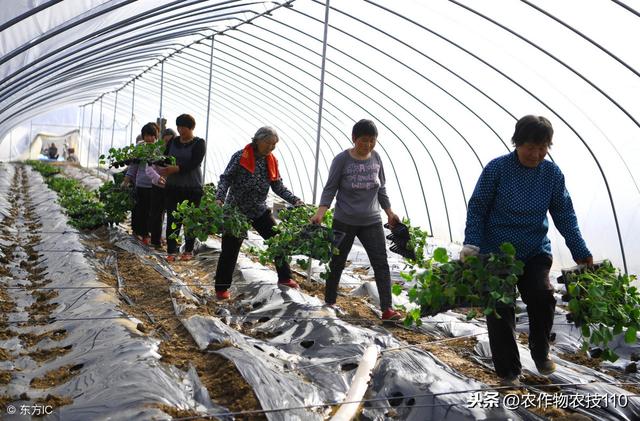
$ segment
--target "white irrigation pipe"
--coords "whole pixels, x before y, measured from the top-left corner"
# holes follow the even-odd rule
[[[357,412],[368,386],[372,371],[376,364],[378,356],[378,347],[372,344],[365,351],[362,359],[357,369],[351,386],[342,404],[336,413],[331,419],[331,421],[348,421],[354,418]]]

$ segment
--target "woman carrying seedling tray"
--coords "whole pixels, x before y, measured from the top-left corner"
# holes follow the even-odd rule
[[[226,169],[220,177],[216,195],[216,199],[220,206],[224,204],[234,206],[251,221],[252,225],[263,238],[268,239],[275,235],[272,229],[276,223],[265,201],[270,188],[279,196],[293,205],[303,205],[303,202],[285,187],[279,173],[277,160],[272,152],[279,140],[276,130],[270,127],[261,127],[252,138],[252,142],[233,155]],[[243,239],[228,235],[223,233],[222,240],[222,248],[215,276],[215,283],[216,295],[218,299],[230,299],[229,289],[231,285],[233,272],[235,267]],[[275,262],[278,275],[278,284],[298,289],[298,285],[291,277],[291,271],[288,264]]]
[[[391,286],[390,272],[387,259],[386,244],[380,211],[381,206],[387,215],[389,227],[393,227],[400,221],[397,215],[392,211],[390,201],[386,192],[384,171],[382,161],[378,153],[373,150],[377,141],[378,131],[373,121],[362,119],[354,125],[352,131],[353,147],[340,153],[333,159],[317,212],[311,219],[311,223],[319,224],[336,196],[336,205],[332,228],[345,233],[339,248],[339,254],[332,256],[329,266],[330,271],[325,290],[325,301],[330,306],[336,303],[339,281],[355,237],[359,239],[366,251],[373,268],[381,306],[383,320],[396,320],[402,318],[401,314],[392,309]]]
[[[553,131],[551,123],[544,117],[529,115],[517,121],[512,139],[516,151],[492,160],[484,169],[477,183],[469,202],[466,225],[464,246],[460,254],[461,261],[473,255],[499,252],[500,243],[509,242],[515,246],[517,258],[524,262],[524,273],[518,278],[518,287],[529,314],[529,346],[532,357],[539,372],[546,376],[555,371],[555,364],[549,357],[549,337],[553,324],[555,300],[549,279],[552,257],[550,241],[547,236],[548,228],[547,211],[551,214],[556,227],[562,235],[577,264],[593,265],[593,258],[581,235],[570,196],[565,186],[564,176],[558,166],[552,162],[544,159],[552,143]],[[496,308],[500,319],[492,315],[486,317],[494,367],[503,384],[518,385],[521,366],[515,335],[515,309],[513,305]]]
[[[145,244],[149,245],[152,239],[149,234],[153,232],[153,228],[150,222],[150,216],[154,205],[152,202],[152,181],[146,172],[147,162],[137,162],[129,164],[122,185],[126,187],[133,183],[135,186],[135,194],[136,198],[131,219],[133,232],[136,237]],[[158,126],[153,122],[149,122],[142,127],[141,132],[142,140],[146,143],[155,143],[158,135]],[[157,241],[159,244],[159,237]]]

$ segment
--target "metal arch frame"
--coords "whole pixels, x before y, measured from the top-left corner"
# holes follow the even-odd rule
[[[554,109],[544,101],[520,84],[498,69],[457,44],[451,43],[456,46],[491,68],[510,81],[539,102],[565,124],[576,136],[583,144],[596,164],[605,184],[615,222],[625,273],[628,273],[628,268],[626,260],[626,255],[617,213],[608,180],[600,163],[593,151],[587,143],[572,125],[571,125]],[[477,15],[516,36],[562,64],[557,58],[524,37],[507,28],[490,18],[454,0],[449,1]],[[635,119],[631,119],[638,125],[639,124]],[[364,1],[371,2],[369,0]]]
[[[474,148],[470,145],[465,136],[461,133],[445,118],[432,108],[403,87],[398,84],[374,68],[359,60],[342,50],[331,44],[332,50],[339,52],[359,64],[367,68],[402,91],[428,109],[459,135],[462,139],[469,147],[478,161],[481,168],[483,167],[482,163]],[[438,136],[426,125],[411,112],[405,108],[401,107],[428,131],[432,134],[448,155],[457,175],[466,210],[467,204],[466,198],[459,171],[455,162],[448,149]],[[271,20],[310,37],[314,38],[305,32],[274,19]],[[335,65],[352,74],[347,68],[335,62],[337,61],[329,60]],[[259,27],[277,36],[283,36],[265,28]],[[307,48],[298,43],[291,41],[303,48]],[[405,67],[411,68],[416,73],[415,69],[405,65]]]
[[[51,0],[47,2],[39,5],[33,8],[31,8],[26,12],[18,16],[17,16],[1,25],[0,26],[0,32],[1,32],[17,23],[38,13],[64,0]]]
[[[287,0],[282,3],[280,3],[273,1],[270,3],[276,3],[278,6],[268,10],[266,12],[258,13],[252,10],[243,11],[243,13],[252,13],[256,14],[252,18],[242,21],[236,25],[221,31],[217,31],[213,34],[223,35],[225,31],[229,30],[234,29],[244,24],[249,23],[258,17],[270,14],[273,11],[283,7],[288,7],[296,0]],[[187,48],[191,47],[200,43],[211,36],[206,36],[199,40],[192,42],[184,47],[169,54],[165,59],[167,59]],[[148,69],[138,75],[133,79],[139,78],[145,73],[156,65],[148,67]],[[127,86],[129,82],[118,89],[122,89]],[[240,20],[239,18],[232,18],[226,19],[224,20],[231,20],[235,19]],[[210,27],[205,29],[210,30]]]
[[[402,191],[396,176],[396,182],[398,183],[398,187],[401,194],[401,199],[402,199],[405,211],[408,215],[408,212]],[[345,116],[351,120],[354,118],[345,113],[339,108],[327,101],[327,103],[334,107],[338,111]],[[285,82],[284,82],[275,76],[269,73],[264,72],[274,79],[285,85],[291,87]],[[243,62],[251,67],[255,67],[252,66],[244,60],[232,55],[231,53],[227,55],[234,57],[237,61]],[[392,161],[390,161],[391,167],[395,175],[396,173],[395,166]],[[384,147],[381,148],[388,158],[389,156]],[[305,89],[310,90],[309,88],[303,85],[302,87]],[[294,78],[288,77],[295,82],[297,82]],[[273,69],[272,66],[266,65],[264,66],[269,67]],[[307,97],[299,91],[298,91],[301,95]],[[341,131],[342,130],[336,127],[337,130]],[[247,70],[243,68],[243,70]]]
[[[93,115],[93,111],[94,103],[92,103],[91,106],[91,114],[89,128],[89,135],[87,139],[87,152],[86,167],[89,168],[90,147],[92,138],[92,131]]]
[[[302,97],[310,101],[314,101],[312,99],[294,87],[285,82],[278,79],[278,81],[289,88],[297,93]],[[257,79],[269,83],[266,79],[256,74],[249,71],[245,68],[241,69]],[[309,106],[298,98],[291,96],[291,98],[297,100],[300,104],[300,105],[313,111]],[[331,136],[335,141],[339,148],[340,146],[339,141],[332,135]],[[232,66],[234,65],[231,62],[221,59],[219,59]],[[274,87],[286,94],[287,92],[276,86],[272,85]],[[276,95],[272,94],[278,99],[286,102],[287,101]],[[189,54],[187,51],[183,52],[187,55],[196,56]],[[221,66],[217,66],[228,71],[230,71],[222,66]],[[337,117],[330,114],[332,118],[337,118]],[[332,151],[330,144],[326,142],[329,147]],[[194,51],[201,52],[195,48]],[[258,85],[257,86],[263,89],[265,88]],[[294,106],[291,103],[287,102],[289,105]],[[230,56],[237,59],[237,56]],[[294,80],[293,77],[289,79]],[[294,109],[298,109],[296,106]]]
[[[365,21],[338,9],[334,9],[338,12],[354,20],[379,32],[429,60],[469,86],[493,103],[508,115],[515,119],[515,116],[495,100],[479,88],[461,76],[430,56],[418,50],[414,47],[386,32],[372,25]],[[504,146],[508,152],[510,149],[490,124],[471,109],[467,105],[441,86],[417,71],[411,67],[406,65],[382,50],[359,38],[336,27],[332,28],[372,48],[412,71],[418,76],[429,82],[435,87],[440,90],[472,114],[489,129]],[[475,149],[469,145],[471,149],[475,152]],[[317,3],[317,0],[311,0]],[[303,12],[295,11],[299,13]]]
[[[302,136],[295,128],[291,127],[292,131],[293,131],[298,135],[299,135],[301,139],[305,139],[305,136]],[[323,154],[323,159],[326,167],[328,168],[327,162]],[[313,155],[313,151],[311,151],[312,153]],[[221,42],[220,40],[219,42]],[[285,121],[284,119],[283,121]],[[224,43],[223,44],[224,46]]]
[[[301,135],[296,128],[294,128],[291,124],[287,123],[287,119],[279,117],[278,119],[284,122],[284,124],[288,125],[292,131],[298,135],[301,139],[305,139],[305,136]],[[247,91],[241,88],[239,84],[231,83],[227,81],[223,81],[227,84],[232,86],[236,89],[249,95],[251,95]],[[264,110],[265,113],[270,113],[274,115],[274,118],[276,113],[268,111],[267,109],[254,102],[251,98],[247,98],[243,96],[248,101],[254,103],[258,107]],[[286,116],[285,111],[278,111],[278,115],[279,114]],[[302,154],[297,147],[297,146],[294,142],[294,145],[298,151],[302,158]],[[328,166],[325,159],[325,166],[328,170]],[[309,174],[306,174],[307,178],[309,178]],[[238,91],[231,91],[235,93]],[[295,164],[295,159],[294,162]],[[302,183],[301,186],[302,188]]]
[[[262,86],[252,81],[244,81],[245,84],[250,83],[253,88],[258,91],[264,91],[277,99],[276,103],[279,101],[288,104],[292,110],[301,111],[289,101],[272,92],[267,90]],[[239,82],[234,73],[222,65],[218,64],[217,73],[235,82]],[[302,115],[294,120],[301,130],[306,131],[304,127],[305,118],[309,118],[311,115],[302,113]],[[248,93],[246,90],[240,87],[240,83],[235,83],[227,81],[225,82],[243,92]],[[247,71],[247,69],[242,69],[246,72],[253,76],[262,80],[259,76]],[[339,143],[332,133],[328,133],[335,141],[339,147]],[[308,105],[298,99],[301,105],[310,109]],[[321,155],[326,166],[328,169],[328,165],[323,153]],[[325,141],[329,147],[329,150],[333,151],[329,143]],[[220,59],[220,61],[230,64],[228,61]],[[263,98],[268,98],[268,95],[262,94]],[[299,137],[304,139],[304,135]],[[198,57],[191,55],[197,59]],[[284,110],[281,114],[285,114]],[[230,72],[233,75],[229,75]]]
[[[347,85],[364,96],[394,117],[403,126],[416,138],[429,157],[432,163],[438,179],[444,207],[450,241],[453,241],[451,222],[448,209],[447,198],[445,194],[439,168],[429,149],[420,139],[414,130],[397,117],[382,104],[351,84],[335,74],[331,72],[327,72],[336,79]],[[394,99],[368,81],[361,78],[357,75],[343,66],[332,61],[333,64],[339,67],[388,99],[410,115],[417,121],[421,122],[417,117]],[[396,137],[405,147],[414,165],[419,182],[421,192],[427,213],[431,233],[433,233],[432,225],[428,206],[421,177],[414,159],[407,146],[397,135]],[[313,65],[310,61],[288,50],[281,47],[284,50],[303,61]],[[252,34],[241,32],[251,37],[260,39],[264,42],[270,45],[275,45]],[[237,38],[233,38],[256,49],[266,52],[255,45],[247,43]],[[462,189],[462,184],[457,167],[454,162],[454,167]],[[440,142],[443,147],[449,156],[448,149]],[[466,199],[462,190],[464,203],[466,208]],[[426,129],[433,133],[430,129],[425,126]],[[295,67],[302,71],[297,65]],[[368,65],[364,66],[371,69]],[[336,89],[335,92],[341,92]],[[288,64],[292,64],[285,60]],[[439,140],[437,136],[433,135]]]
[[[288,0],[283,3],[276,3],[279,5],[265,12],[258,14],[250,19],[246,20],[235,26],[222,31],[216,32],[219,34],[223,34],[227,30],[236,28],[243,24],[250,23],[254,19],[261,16],[268,14],[277,9],[283,7],[289,7],[294,0]],[[145,73],[156,65],[151,66],[133,79],[134,80],[141,77]],[[202,42],[202,39],[189,44],[187,47],[189,47],[195,44]],[[168,55],[167,59],[180,51],[176,51]],[[120,89],[124,89],[129,83],[124,84]],[[248,11],[254,13],[254,11]]]
[[[61,28],[57,28],[51,32],[44,35],[14,50],[10,53],[0,58],[0,65],[1,65],[22,53],[39,44],[53,37],[63,33],[72,28],[107,13],[135,2],[135,0],[124,0],[120,3],[106,8],[91,15],[79,19]],[[6,81],[0,81],[0,85]]]
[[[286,60],[282,59],[283,58],[276,57],[277,59],[294,67],[301,71],[302,73],[306,73],[308,75],[312,78],[317,79],[314,75],[312,75],[304,70],[299,68],[299,67],[292,64]],[[404,200],[404,193],[402,192],[402,188],[396,176],[396,182],[397,180],[399,190],[401,195],[407,216],[410,216]],[[266,67],[276,70],[270,65],[256,58],[252,58],[263,65],[263,68]],[[368,111],[362,107],[354,101],[349,98],[345,98],[364,111]],[[389,156],[387,152],[385,148],[380,143],[380,146],[387,156],[388,158]],[[417,165],[414,159],[410,156],[417,173]],[[395,167],[392,162],[389,158],[394,174],[396,174]],[[396,137],[401,143],[404,147],[408,149],[402,140]],[[428,206],[426,202],[426,198],[423,192],[423,198],[425,203],[425,207]],[[226,46],[226,44],[221,41],[218,42]],[[432,233],[432,229],[430,223],[430,229]],[[343,82],[350,86],[352,86],[345,82]],[[327,102],[328,104],[332,104],[328,101]],[[252,46],[256,49],[258,47]],[[390,132],[394,132],[390,130]],[[231,46],[228,47],[232,48]],[[428,215],[428,209],[427,212]],[[240,60],[243,61],[245,60]]]
[[[519,0],[522,2],[541,13],[557,22],[573,32],[599,49],[626,68],[638,77],[640,77],[640,73],[629,65],[624,61],[600,44],[572,26],[541,8],[533,4],[526,0]],[[614,144],[609,141],[610,146],[614,149],[616,153],[620,158],[628,172],[637,192],[640,193],[640,189],[626,162]],[[601,132],[607,140],[609,139],[605,134]]]
[[[61,52],[74,45],[76,45],[89,39],[95,38],[102,34],[111,32],[113,30],[127,27],[132,22],[142,21],[157,16],[197,4],[200,0],[193,0],[189,3],[175,7],[174,6],[185,3],[183,0],[174,0],[173,2],[151,9],[122,21],[116,23],[75,40],[72,42],[61,47],[38,58],[30,63],[31,66],[49,58],[60,52]],[[94,18],[117,8],[116,6],[112,9],[108,8],[100,12],[84,18],[79,22],[74,22],[74,25],[60,29],[54,34],[47,34],[47,37],[39,42],[41,42],[80,23]],[[1,80],[0,87],[6,82],[24,71],[26,66]],[[124,0],[118,7],[124,6],[134,2],[136,0]],[[230,2],[241,1],[239,0],[228,0],[219,4],[224,4]],[[29,47],[36,45],[32,43]]]
[[[623,2],[618,0],[610,0],[612,1],[619,6],[634,14],[639,17],[640,17],[640,12],[637,11]]]
[[[301,92],[287,83],[277,79],[281,83],[310,101],[312,101],[312,99]],[[258,79],[263,81],[268,84],[269,83],[267,80],[256,74],[251,72],[246,68],[242,68],[243,71]],[[303,107],[311,109],[308,105],[298,99],[298,98],[290,97],[298,100]],[[234,64],[222,58],[217,59],[232,66]],[[218,65],[218,68],[231,72],[223,66]],[[277,98],[282,101],[287,101],[276,95],[272,94]],[[331,136],[336,142],[339,147],[340,145],[332,134]],[[326,159],[324,158],[324,154],[321,154],[326,166]],[[278,87],[278,89],[286,94],[287,92]],[[185,51],[185,54],[194,57],[194,56]],[[254,67],[246,63],[249,67],[249,68],[253,69]],[[236,56],[230,55],[232,57],[238,59]],[[263,89],[265,88],[258,85],[257,86]],[[196,48],[194,51],[200,52]],[[288,104],[293,106],[293,104],[287,102]],[[302,114],[306,117],[310,115]],[[296,80],[290,77],[289,79]],[[297,106],[295,109],[298,110]],[[256,84],[252,82],[252,84]]]
[[[291,160],[295,163],[293,164],[296,165],[296,172],[298,173],[298,177],[301,188],[303,185],[300,179],[299,173],[297,169],[297,164],[295,164],[297,161],[294,159]],[[292,158],[294,156],[287,143],[285,146],[289,152]],[[168,89],[170,86],[174,85],[174,83],[168,80],[167,85]],[[199,94],[195,93],[193,95],[197,97],[202,98],[203,97]],[[180,89],[181,87],[177,85],[175,85],[177,89]],[[297,151],[300,155],[301,158],[302,156],[299,150]],[[288,173],[288,169],[285,168],[285,169]],[[233,99],[233,97],[230,98]]]
[[[15,114],[19,114],[29,109],[33,108],[33,104],[42,102],[43,95],[47,92],[43,92],[44,89],[52,89],[56,87],[56,84],[44,87],[41,87],[38,92],[39,96],[32,94],[25,98],[20,99],[11,104],[11,108],[2,111],[10,110],[18,106],[23,101],[28,98],[27,105],[14,111]],[[86,82],[81,85],[75,84],[71,87],[57,90],[58,95],[76,91],[79,86],[86,86]],[[88,79],[83,79],[83,82],[90,81],[107,81],[103,78],[108,75],[106,74],[99,79],[94,78]],[[113,81],[109,80],[108,82],[111,86],[116,81],[121,80],[123,77],[112,77]],[[55,98],[56,95],[48,95],[47,99]],[[110,73],[118,74],[116,70],[111,70]],[[73,82],[73,79],[64,82]],[[58,81],[58,86],[61,84]]]

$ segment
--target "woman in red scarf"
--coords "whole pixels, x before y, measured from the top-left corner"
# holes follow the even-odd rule
[[[300,206],[303,202],[284,186],[278,170],[278,161],[272,153],[279,140],[277,132],[272,127],[261,127],[252,138],[252,142],[233,155],[225,171],[220,177],[217,192],[217,200],[221,204],[236,206],[251,222],[254,228],[263,238],[267,239],[275,235],[272,229],[276,224],[271,212],[266,204],[266,197],[270,189],[289,203]],[[215,284],[216,294],[219,299],[227,299],[231,296],[228,290],[231,284],[234,269],[243,240],[229,235],[222,235],[222,249],[215,276]],[[291,272],[289,264],[276,264],[278,276],[278,284],[298,289],[297,283],[291,279]]]

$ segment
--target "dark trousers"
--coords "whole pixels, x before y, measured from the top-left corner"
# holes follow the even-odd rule
[[[352,247],[355,237],[359,239],[365,249],[374,272],[375,279],[380,299],[380,305],[383,312],[392,306],[392,302],[391,298],[390,273],[387,259],[386,244],[382,223],[378,223],[366,226],[358,226],[350,225],[334,219],[333,224],[333,229],[346,233],[339,247],[340,254],[332,256],[329,266],[330,272],[326,283],[325,294],[325,302],[328,304],[335,304],[337,296],[339,282],[349,253]]]
[[[553,294],[553,290],[549,280],[549,273],[552,263],[552,257],[547,254],[539,254],[525,262],[524,272],[518,279],[518,289],[527,308],[529,319],[529,347],[533,361],[542,362],[547,358],[549,350],[549,337],[552,329],[556,302]],[[510,306],[496,308],[501,320],[493,316],[487,316],[487,323],[491,352],[496,374],[501,377],[512,377],[521,373],[521,364],[515,334],[515,306]]]
[[[151,205],[149,213],[149,229],[151,236],[151,244],[158,246],[161,244],[161,240],[163,217],[165,209],[165,189],[154,185],[151,194]]]
[[[136,187],[136,199],[132,217],[132,227],[134,234],[141,236],[149,236],[149,216],[151,205],[152,188]]]
[[[167,187],[165,193],[165,206],[167,213],[167,225],[166,229],[167,251],[170,254],[174,254],[178,252],[177,242],[175,239],[171,239],[171,235],[175,232],[179,234],[182,224],[173,217],[173,211],[177,209],[177,204],[187,200],[199,206],[201,199],[203,193],[201,189],[171,188]],[[195,238],[185,235],[185,252],[192,252],[195,244]],[[176,223],[176,230],[172,229],[172,224]]]
[[[223,235],[222,240],[222,249],[217,266],[215,278],[215,291],[225,291],[231,286],[233,274],[243,239],[227,235]],[[276,223],[269,209],[259,217],[251,221],[253,228],[265,239],[269,239],[275,235],[273,228]],[[282,264],[275,262],[279,281],[288,281],[291,277],[291,272],[289,264],[285,262]]]

